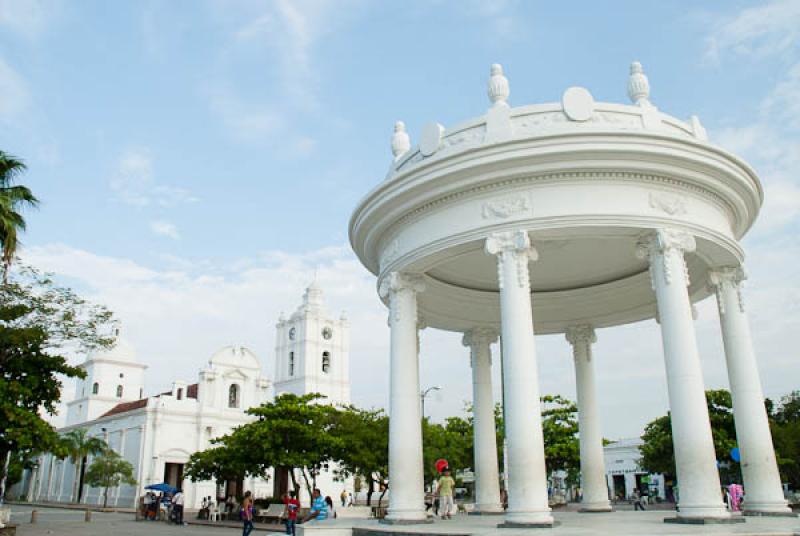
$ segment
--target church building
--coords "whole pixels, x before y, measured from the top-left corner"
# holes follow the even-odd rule
[[[237,482],[193,482],[183,477],[184,467],[192,453],[209,448],[212,440],[253,419],[245,411],[284,393],[305,394],[315,392],[323,393],[330,403],[350,403],[349,362],[349,323],[344,315],[337,319],[325,312],[321,287],[315,282],[307,288],[301,305],[288,319],[281,316],[277,324],[274,382],[265,377],[259,359],[253,351],[242,346],[226,346],[215,352],[200,370],[195,382],[175,380],[169,390],[153,396],[144,397],[146,365],[139,362],[134,349],[119,332],[114,348],[90,355],[80,366],[87,372],[86,378],[77,380],[75,398],[67,403],[66,425],[58,431],[63,434],[78,428],[87,429],[88,435],[104,439],[113,450],[133,465],[137,486],[122,485],[109,491],[108,505],[133,507],[148,485],[164,482],[184,490],[187,508],[198,508],[204,497],[220,498],[252,491],[256,498],[278,496],[288,485],[288,474],[270,474],[269,480],[250,478]],[[76,485],[76,468],[69,459],[59,460],[50,455],[43,455],[38,465],[18,486],[19,494],[36,501],[102,503],[103,490],[85,486],[81,474]],[[318,477],[318,485],[328,495],[337,496],[351,482],[335,482],[331,473]]]

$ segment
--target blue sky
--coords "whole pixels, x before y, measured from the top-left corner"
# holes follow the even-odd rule
[[[192,380],[195,370],[220,345],[239,341],[254,348],[268,369],[272,359],[272,332],[278,311],[293,309],[316,267],[332,309],[348,309],[353,322],[354,399],[366,405],[385,405],[386,316],[374,292],[373,279],[360,268],[347,247],[347,220],[358,199],[382,178],[390,162],[389,140],[395,119],[405,120],[413,140],[423,124],[435,120],[448,126],[486,111],[485,85],[490,63],[501,62],[511,83],[511,105],[556,101],[567,86],[583,85],[600,101],[624,102],[629,62],[641,60],[652,85],[651,99],[660,109],[683,119],[697,113],[714,141],[746,157],[762,175],[768,197],[761,219],[745,243],[751,254],[752,316],[767,394],[775,396],[799,385],[786,342],[798,327],[798,218],[800,203],[800,3],[796,0],[768,2],[561,2],[184,1],[142,2],[0,0],[0,148],[23,158],[30,167],[25,179],[43,201],[40,211],[30,214],[23,255],[118,312],[143,361],[151,365],[152,392],[179,375]],[[618,329],[604,339],[629,348],[616,358],[639,386],[627,392],[648,398],[656,385],[659,393],[633,419],[617,417],[630,401],[615,392],[612,374],[603,408],[606,436],[637,435],[640,425],[667,408],[661,368],[641,370],[630,364],[646,353],[660,359],[660,343],[654,323]],[[466,352],[454,334],[425,333],[423,348],[423,382],[446,383],[441,400],[429,407],[438,418],[459,411],[470,392]],[[566,342],[543,336],[545,391],[574,391]],[[713,306],[697,329],[714,342],[702,343],[708,384],[725,385]]]

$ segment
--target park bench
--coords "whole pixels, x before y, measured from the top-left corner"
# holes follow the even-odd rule
[[[257,511],[256,517],[259,521],[266,522],[273,520],[275,523],[279,523],[283,515],[285,508],[284,504],[270,504],[266,510],[262,509]]]

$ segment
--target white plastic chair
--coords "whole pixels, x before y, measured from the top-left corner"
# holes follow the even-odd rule
[[[217,505],[213,505],[209,510],[209,521],[215,522],[215,521],[219,522],[221,518],[221,514],[219,509]]]

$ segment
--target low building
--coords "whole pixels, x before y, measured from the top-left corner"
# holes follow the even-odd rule
[[[637,487],[642,493],[646,490],[650,497],[658,497],[662,500],[666,498],[665,481],[664,475],[645,472],[640,466],[641,455],[639,449],[643,442],[640,438],[628,438],[619,440],[605,445],[604,450],[607,483],[611,498],[624,499],[629,498]]]

